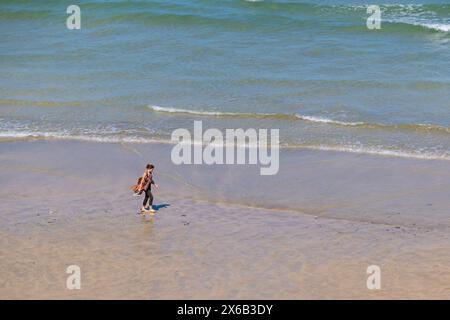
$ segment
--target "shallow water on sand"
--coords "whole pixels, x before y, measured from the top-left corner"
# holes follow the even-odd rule
[[[448,173],[439,166],[446,162],[400,159],[392,161],[377,157],[329,152],[295,151],[296,155],[284,155],[283,170],[293,164],[290,160],[301,159],[303,164],[295,170],[282,171],[280,178],[259,176],[257,168],[236,166],[235,171],[219,166],[200,169],[194,166],[176,167],[166,160],[171,148],[165,145],[100,144],[96,143],[33,141],[0,143],[0,179],[7,188],[0,189],[0,298],[117,299],[159,299],[163,298],[208,299],[381,298],[447,298],[449,293],[447,281],[450,270],[448,216],[450,202],[439,190],[448,190]],[[154,191],[156,205],[160,208],[154,217],[137,215],[142,199],[133,197],[129,188],[150,155],[157,165],[155,179],[161,188]],[[367,265],[380,265],[382,272],[382,290],[374,292],[366,288]],[[67,265],[80,265],[82,276],[82,290],[66,290]]]
[[[5,179],[19,185],[26,175],[14,177],[14,170],[29,170],[48,174],[52,179],[61,178],[53,183],[63,186],[68,181],[80,182],[79,191],[71,188],[70,192],[78,192],[82,195],[96,184],[115,187],[111,195],[129,193],[129,188],[142,173],[142,169],[149,160],[156,164],[155,181],[162,186],[157,192],[170,198],[200,200],[216,203],[230,203],[263,209],[283,210],[305,214],[364,222],[433,228],[446,228],[450,226],[448,215],[450,204],[448,196],[450,172],[446,161],[397,158],[350,154],[335,152],[307,150],[282,150],[280,156],[280,168],[278,174],[271,176],[261,176],[259,165],[175,165],[170,161],[171,145],[163,144],[113,144],[103,143],[34,141],[36,142],[7,142],[0,144],[0,158]],[[44,189],[44,181],[32,181]],[[58,188],[49,190],[53,195],[58,193]]]

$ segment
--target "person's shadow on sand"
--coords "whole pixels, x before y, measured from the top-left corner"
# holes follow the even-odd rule
[[[159,210],[170,206],[170,204],[161,204],[157,205],[153,205],[153,209],[156,211],[160,211]]]

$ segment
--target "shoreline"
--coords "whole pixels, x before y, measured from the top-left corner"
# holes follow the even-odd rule
[[[96,137],[80,135],[66,135],[54,133],[50,134],[37,132],[33,133],[22,132],[18,132],[13,134],[0,134],[0,143],[9,142],[26,142],[43,141],[56,142],[60,141],[75,142],[98,143],[121,144],[134,144],[138,145],[153,144],[175,145],[177,142],[172,141],[167,138],[155,138],[133,137],[128,138],[118,137]],[[392,150],[383,148],[379,149],[368,147],[357,147],[325,145],[291,144],[284,142],[279,145],[279,150],[296,150],[300,151],[304,150],[334,152],[347,153],[359,155],[412,159],[442,161],[450,161],[450,154],[422,154],[414,151],[400,150]]]
[[[7,188],[0,189],[0,297],[4,299],[207,299],[370,299],[447,298],[450,292],[446,280],[450,274],[449,201],[445,195],[449,185],[449,170],[444,162],[352,155],[323,151],[280,151],[280,173],[275,177],[258,176],[258,166],[174,166],[170,161],[170,146],[155,144],[150,145],[104,144],[74,141],[0,142],[0,178]],[[141,173],[143,166],[150,161],[156,164],[155,180],[161,187],[153,193],[159,209],[154,217],[137,215],[142,198],[134,198],[128,188]],[[65,286],[67,265],[80,265],[82,276],[82,290],[67,290]],[[382,274],[382,290],[366,289],[366,267],[379,264]]]
[[[60,162],[73,162],[80,178],[86,175],[83,159],[79,160],[67,158],[66,149],[74,149],[76,153],[83,154],[97,164],[95,174],[102,173],[102,178],[109,179],[119,173],[118,181],[128,180],[133,185],[147,161],[161,164],[156,176],[160,175],[169,185],[165,191],[178,198],[206,201],[215,204],[231,203],[235,205],[264,210],[273,210],[293,212],[318,216],[325,210],[335,210],[339,205],[347,207],[357,203],[367,209],[365,201],[374,202],[373,198],[377,198],[381,202],[391,201],[398,196],[395,207],[404,206],[416,216],[426,213],[435,202],[439,205],[439,217],[443,220],[431,227],[441,226],[441,222],[445,222],[445,227],[450,227],[446,213],[450,203],[445,191],[450,185],[450,170],[446,161],[423,159],[417,159],[349,153],[337,151],[302,149],[280,149],[280,172],[272,176],[260,176],[260,165],[226,165],[222,164],[216,165],[175,165],[171,163],[170,156],[172,144],[155,142],[143,144],[125,143],[102,143],[82,141],[52,140],[0,142],[0,152],[5,148],[23,153],[17,156],[24,158],[39,156],[36,163],[50,164],[49,171],[51,171],[51,160],[41,148],[47,149],[50,157],[53,152]],[[326,217],[374,223],[392,223],[387,220],[382,221],[357,219],[358,214],[344,215],[337,211],[325,216]],[[421,197],[421,209],[413,208],[409,201],[420,201],[412,198],[411,186],[416,187],[415,195]],[[297,189],[309,201],[299,202],[296,193]],[[104,162],[110,152],[114,151],[116,159]],[[13,153],[10,158],[16,167],[18,162]],[[260,186],[265,183],[271,184],[268,188]],[[305,203],[313,203],[313,206],[305,206]],[[9,159],[0,156],[0,161]],[[323,206],[324,210],[313,210]],[[339,190],[343,186],[349,190]],[[27,160],[23,165],[30,166]],[[270,192],[265,189],[277,189]],[[102,161],[106,166],[101,168]],[[388,194],[395,191],[394,195]]]

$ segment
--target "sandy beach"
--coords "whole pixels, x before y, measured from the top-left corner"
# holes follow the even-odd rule
[[[0,299],[417,299],[450,299],[450,4],[449,0],[391,1],[370,4],[359,1],[303,0],[79,1],[75,3],[44,1],[0,1]],[[135,185],[149,163],[155,164],[154,215],[142,215],[143,195],[135,197],[130,187]],[[179,146],[177,157],[170,157],[175,146]]]
[[[257,166],[174,166],[170,160],[170,144],[130,144],[40,140],[36,141],[5,141],[0,144],[0,299],[165,299],[341,299],[430,298],[447,299],[450,295],[449,187],[450,171],[446,161],[410,159],[313,150],[281,150],[280,173],[275,176],[259,176]],[[155,179],[161,188],[153,193],[158,210],[154,217],[137,214],[142,199],[133,197],[129,188],[149,160],[156,164]],[[66,289],[66,267],[77,264],[81,270],[81,290]],[[381,270],[381,290],[369,290],[366,286],[368,265],[378,265]]]

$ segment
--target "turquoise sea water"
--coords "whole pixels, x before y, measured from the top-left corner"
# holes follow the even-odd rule
[[[169,140],[172,130],[182,127],[192,130],[193,120],[204,120],[204,127],[233,128],[279,128],[283,147],[326,149],[450,160],[450,4],[446,1],[382,1],[382,30],[368,30],[366,24],[368,3],[360,1],[274,1],[215,0],[191,1],[76,1],[81,9],[81,30],[67,30],[66,25],[66,7],[72,3],[61,1],[1,1],[0,8],[0,138],[47,138],[142,142],[157,140]]]

